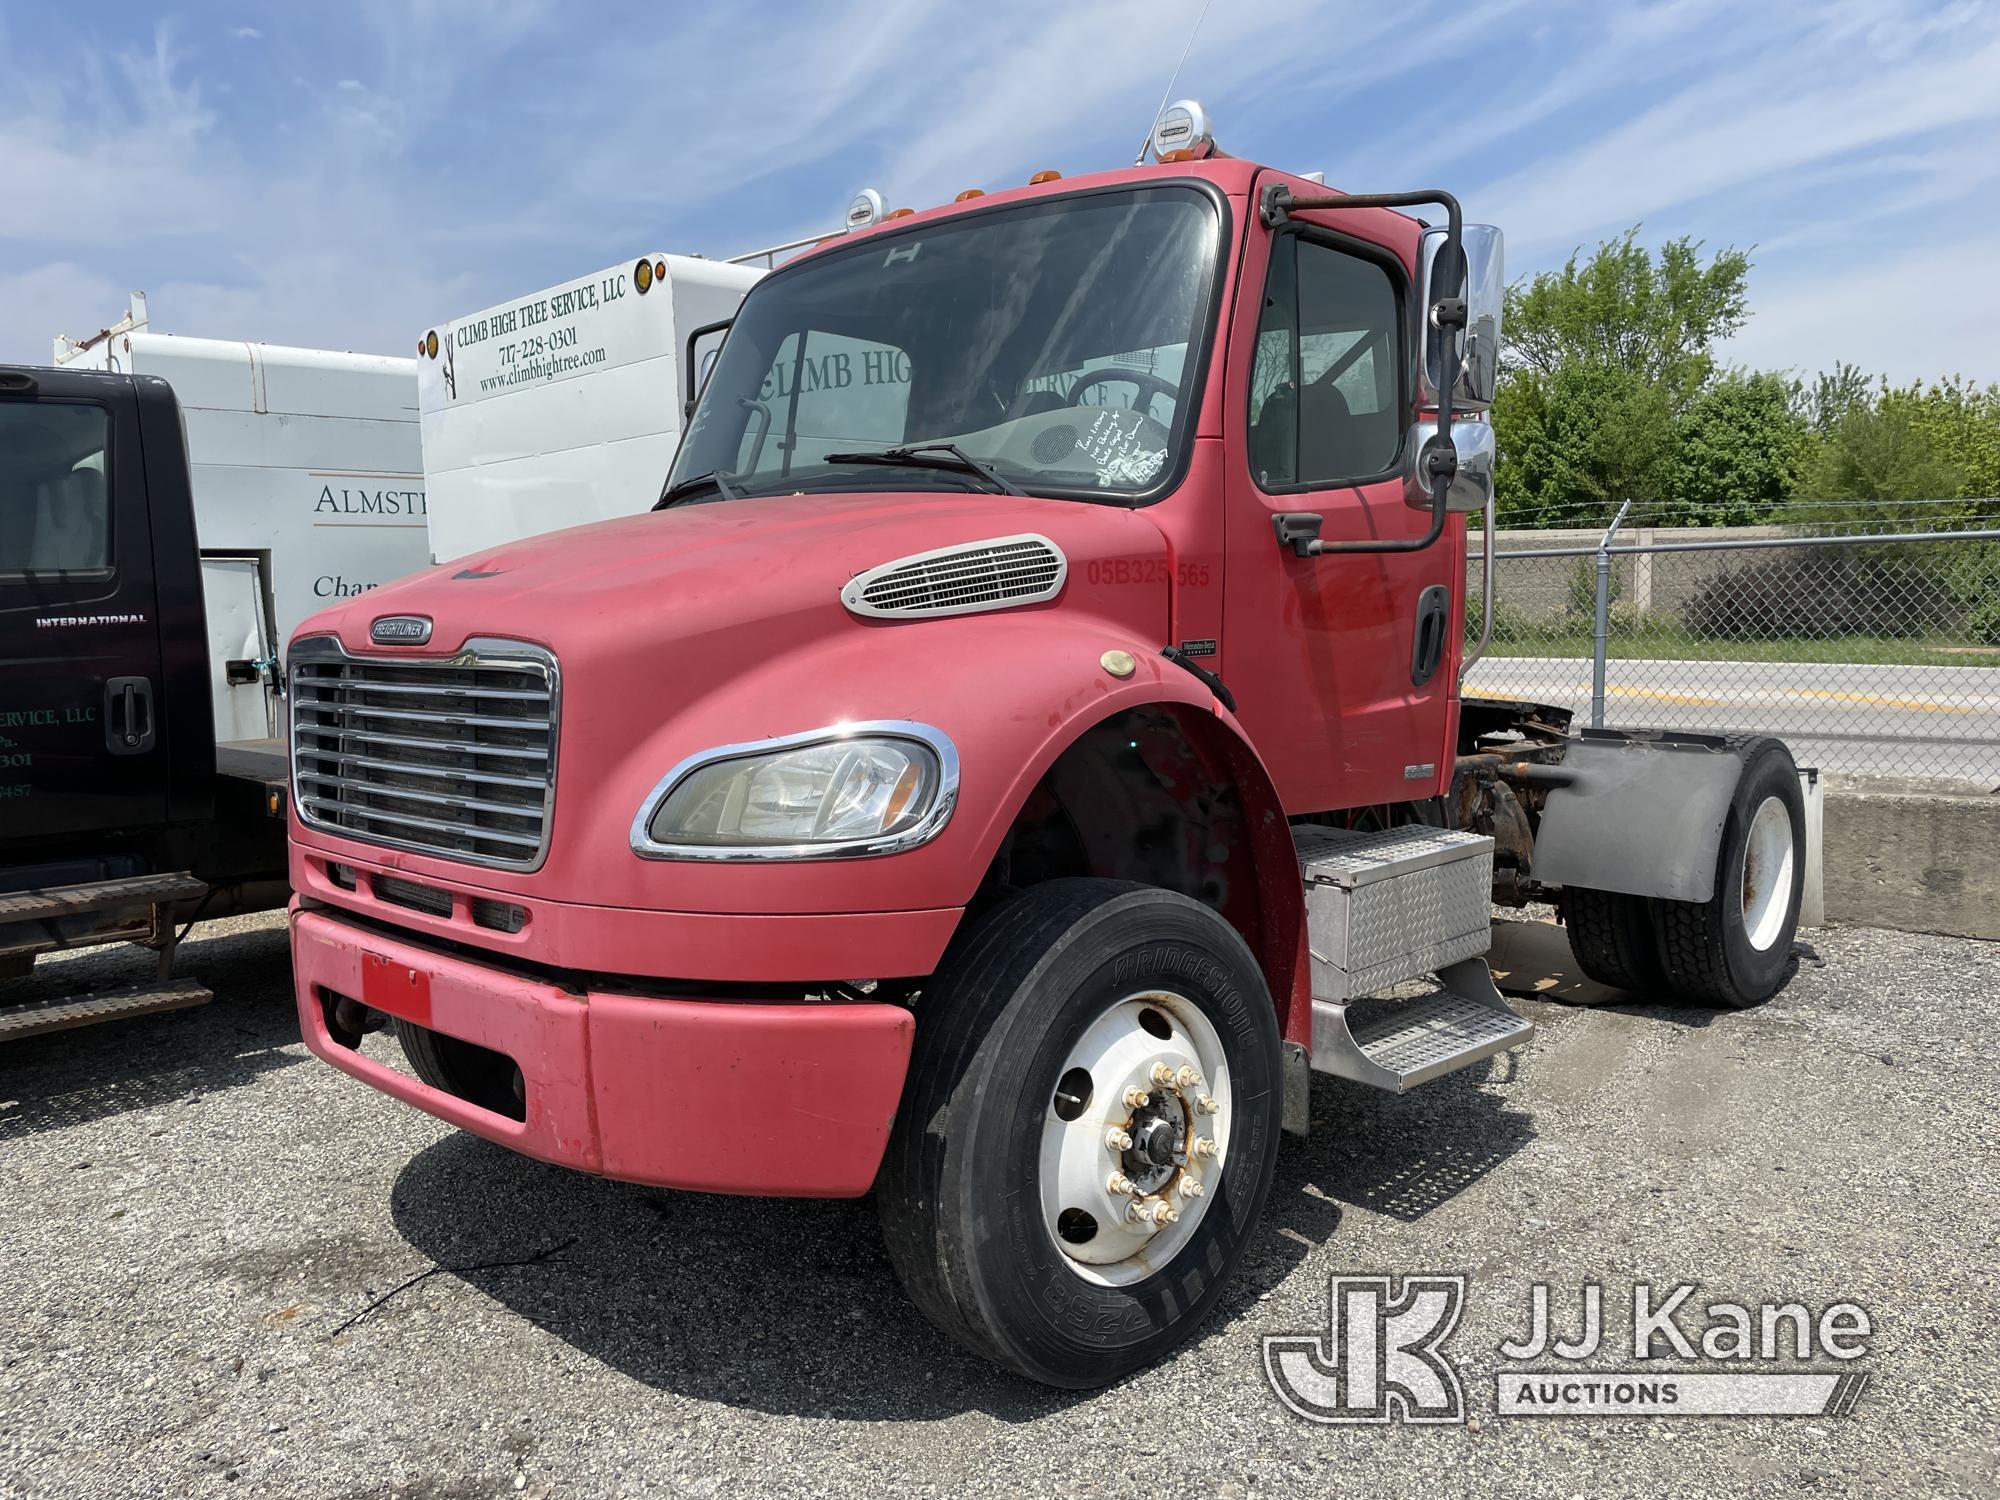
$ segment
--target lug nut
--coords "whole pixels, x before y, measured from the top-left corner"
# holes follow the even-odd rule
[[[1121,1173],[1115,1171],[1110,1175],[1107,1185],[1108,1191],[1114,1196],[1128,1196],[1136,1192],[1134,1184]]]
[[[1146,1090],[1133,1086],[1125,1089],[1123,1096],[1123,1102],[1127,1108],[1136,1109],[1145,1107],[1150,1102],[1150,1095]]]
[[[1163,1087],[1173,1085],[1176,1080],[1176,1074],[1172,1065],[1165,1062],[1157,1062],[1151,1067],[1150,1076],[1152,1082]]]
[[[1211,1159],[1217,1156],[1219,1148],[1215,1140],[1205,1137],[1198,1137],[1193,1145],[1192,1153],[1195,1158]]]
[[[1203,1081],[1201,1074],[1191,1065],[1183,1065],[1174,1076],[1174,1081],[1178,1087],[1184,1090],[1196,1088],[1202,1085]]]
[[[1191,1199],[1203,1197],[1204,1190],[1201,1183],[1197,1180],[1191,1177],[1184,1176],[1181,1180],[1179,1189],[1182,1196]]]
[[[1199,1111],[1204,1114],[1216,1114],[1219,1106],[1213,1097],[1204,1093],[1197,1097],[1196,1106]]]
[[[1150,1206],[1135,1200],[1129,1204],[1126,1213],[1126,1218],[1129,1223],[1145,1227],[1156,1227]]]
[[[1154,1201],[1151,1206],[1152,1219],[1156,1228],[1178,1222],[1180,1216],[1174,1208],[1163,1199]]]
[[[1131,1149],[1133,1142],[1132,1137],[1122,1129],[1117,1127],[1112,1127],[1106,1134],[1106,1147],[1115,1152],[1120,1152]]]

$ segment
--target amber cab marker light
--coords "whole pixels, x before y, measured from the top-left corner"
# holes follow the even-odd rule
[[[654,277],[656,281],[665,281],[667,273],[663,260],[659,260],[654,263]]]
[[[960,202],[971,200],[985,195],[984,190],[975,187],[963,190],[956,194],[953,201]]]
[[[1060,180],[1062,174],[1058,171],[1053,169],[1046,169],[1035,173],[1028,179],[1028,185],[1038,185],[1052,181]]]
[[[902,207],[890,211],[884,218],[891,220],[913,215],[916,210],[906,207]]]

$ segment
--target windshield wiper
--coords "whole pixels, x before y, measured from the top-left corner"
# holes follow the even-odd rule
[[[993,469],[950,442],[933,442],[868,451],[826,453],[821,461],[836,465],[874,465],[930,469],[967,475],[982,481],[996,493],[1025,497],[1028,493]]]
[[[712,488],[725,500],[740,499],[741,493],[729,481],[737,476],[729,475],[719,470],[712,470],[677,482],[664,489],[652,509],[657,511],[672,506],[699,489]]]

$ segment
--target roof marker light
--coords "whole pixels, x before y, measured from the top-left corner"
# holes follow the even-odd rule
[[[636,264],[634,270],[634,281],[638,292],[643,295],[650,290],[654,277],[652,262],[647,259],[641,259]]]
[[[1052,181],[1060,180],[1062,173],[1053,169],[1047,169],[1034,173],[1028,180],[1028,185],[1038,185]]]
[[[915,210],[908,207],[901,207],[890,211],[885,216],[886,221],[914,215]]]
[[[1204,109],[1197,101],[1186,99],[1173,102],[1162,111],[1155,124],[1151,141],[1156,160],[1163,162],[1198,159],[1212,155],[1214,148],[1212,125]]]
[[[852,231],[867,228],[881,222],[885,216],[885,205],[881,194],[871,187],[860,191],[851,199],[846,211],[844,220],[845,230]]]
[[[971,200],[985,195],[984,190],[975,187],[963,190],[955,195],[953,201],[960,202]]]

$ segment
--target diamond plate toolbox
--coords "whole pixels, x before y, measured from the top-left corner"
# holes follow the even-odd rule
[[[1375,993],[1400,981],[1485,952],[1490,943],[1493,842],[1489,837],[1415,825],[1364,833],[1297,824],[1293,829],[1305,891],[1314,998],[1332,1002]]]

